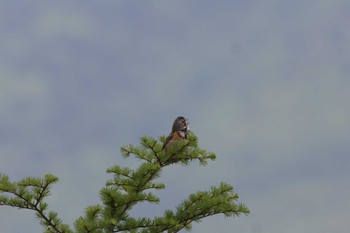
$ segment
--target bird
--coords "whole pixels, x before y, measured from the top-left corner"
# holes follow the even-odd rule
[[[172,144],[178,140],[183,139],[187,140],[187,136],[189,128],[189,120],[182,116],[178,116],[173,123],[171,132],[166,139],[163,145],[162,149],[165,150]]]

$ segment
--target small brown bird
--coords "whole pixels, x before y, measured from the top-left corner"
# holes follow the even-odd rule
[[[164,149],[162,150],[166,150],[168,146],[172,144],[176,141],[182,139],[187,139],[187,136],[189,128],[189,123],[188,119],[187,119],[182,116],[180,116],[176,118],[173,124],[171,133],[169,135],[166,139],[162,148]]]

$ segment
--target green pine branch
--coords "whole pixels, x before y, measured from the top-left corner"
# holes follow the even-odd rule
[[[191,194],[181,203],[177,206],[175,211],[166,209],[163,216],[152,218],[135,218],[130,215],[130,210],[136,205],[142,202],[159,203],[160,199],[153,192],[164,189],[165,185],[156,181],[160,176],[162,170],[171,165],[176,164],[186,165],[197,159],[201,165],[206,165],[208,160],[214,160],[216,155],[198,147],[197,137],[190,132],[187,140],[180,140],[164,151],[162,147],[165,140],[164,135],[157,140],[146,136],[141,138],[140,146],[128,145],[121,148],[122,157],[127,158],[133,156],[143,162],[137,169],[124,168],[117,165],[108,168],[107,172],[113,175],[112,179],[108,180],[100,192],[102,204],[89,206],[85,209],[85,214],[77,219],[74,224],[74,231],[67,225],[62,223],[55,212],[47,211],[48,204],[43,200],[50,195],[50,190],[53,184],[57,182],[58,178],[50,174],[42,178],[27,177],[17,182],[11,182],[8,176],[0,173],[0,205],[10,206],[34,211],[39,220],[41,225],[45,227],[45,233],[95,233],[118,232],[145,233],[178,232],[183,229],[190,230],[193,222],[199,222],[204,218],[214,215],[221,214],[227,217],[239,216],[243,214],[247,215],[250,211],[244,204],[238,203],[238,194],[233,192],[233,186],[222,182],[218,187],[212,186],[209,191],[201,191]]]
[[[20,209],[27,209],[35,211],[35,213],[41,224],[46,228],[46,232],[55,232],[68,233],[72,232],[67,225],[62,223],[61,219],[59,219],[56,212],[47,212],[48,203],[44,202],[44,198],[50,195],[50,190],[52,185],[58,181],[58,178],[50,174],[46,175],[43,179],[39,178],[27,177],[17,182],[11,182],[8,176],[0,173],[0,192],[5,194],[0,194],[0,205],[4,205],[9,206],[16,207]]]

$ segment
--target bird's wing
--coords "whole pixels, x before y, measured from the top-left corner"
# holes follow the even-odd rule
[[[173,132],[171,132],[165,140],[162,148],[163,150],[169,142],[173,137]]]

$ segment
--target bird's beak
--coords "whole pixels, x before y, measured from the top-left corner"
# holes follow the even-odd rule
[[[188,131],[189,129],[189,120],[187,118],[185,121],[187,128]]]

